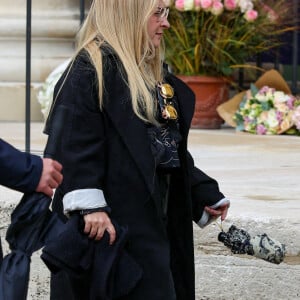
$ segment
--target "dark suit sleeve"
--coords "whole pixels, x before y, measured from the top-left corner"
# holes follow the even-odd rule
[[[188,164],[191,171],[191,187],[193,214],[193,218],[195,222],[199,221],[202,215],[205,206],[210,206],[218,202],[226,197],[220,192],[218,182],[214,179],[210,177],[194,165],[194,161],[190,153],[188,153]]]
[[[38,156],[23,152],[20,151],[15,148],[1,139],[0,140],[0,184],[24,193],[27,192],[33,192],[36,188],[39,182],[42,171],[42,159]]]

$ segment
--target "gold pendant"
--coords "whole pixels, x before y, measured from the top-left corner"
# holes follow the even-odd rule
[[[167,114],[169,119],[171,119],[176,120],[178,115],[176,109],[171,105],[167,104],[165,107],[165,110]]]
[[[162,84],[161,84],[160,88],[160,92],[163,97],[166,98],[173,98],[174,94],[174,90],[173,90],[172,86],[166,83]]]

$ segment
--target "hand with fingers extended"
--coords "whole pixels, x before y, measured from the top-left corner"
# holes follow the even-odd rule
[[[84,215],[84,219],[85,223],[84,232],[85,234],[89,235],[89,238],[97,240],[100,240],[103,236],[105,231],[109,232],[110,240],[110,244],[113,244],[115,240],[116,236],[116,232],[114,227],[107,213],[105,212],[95,212],[88,214]]]

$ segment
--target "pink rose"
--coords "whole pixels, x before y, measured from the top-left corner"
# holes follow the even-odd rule
[[[248,22],[252,22],[256,20],[258,16],[258,12],[255,10],[250,10],[246,12],[244,16],[245,18]]]
[[[180,11],[184,11],[184,0],[176,0],[175,5],[176,9]]]
[[[194,0],[176,0],[175,5],[176,9],[180,11],[184,11],[193,10],[194,6]]]
[[[202,9],[207,11],[208,10],[212,7],[213,1],[214,0],[199,0],[201,4]]]
[[[220,0],[214,0],[211,10],[211,13],[214,15],[218,16],[218,15],[222,14],[223,10],[224,10],[224,6]]]
[[[273,22],[276,22],[279,17],[278,15],[272,8],[265,4],[263,4],[263,9],[267,14],[268,18]]]
[[[270,10],[267,15],[268,15],[269,20],[272,22],[276,22],[279,18],[278,14],[274,13],[276,12],[272,10]]]
[[[227,11],[228,10],[232,11],[235,10],[237,7],[237,1],[235,0],[224,0],[224,5]]]
[[[201,9],[201,1],[199,0],[194,0],[194,7],[196,11],[202,10]]]

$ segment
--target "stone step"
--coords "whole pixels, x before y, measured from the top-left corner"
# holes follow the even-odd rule
[[[0,121],[16,121],[20,122],[25,120],[25,114],[26,108],[25,99],[26,92],[25,83],[16,82],[12,82],[2,83],[0,81]],[[41,112],[41,107],[37,99],[37,93],[39,88],[42,84],[33,83],[31,86],[31,121],[43,121],[43,116]]]

